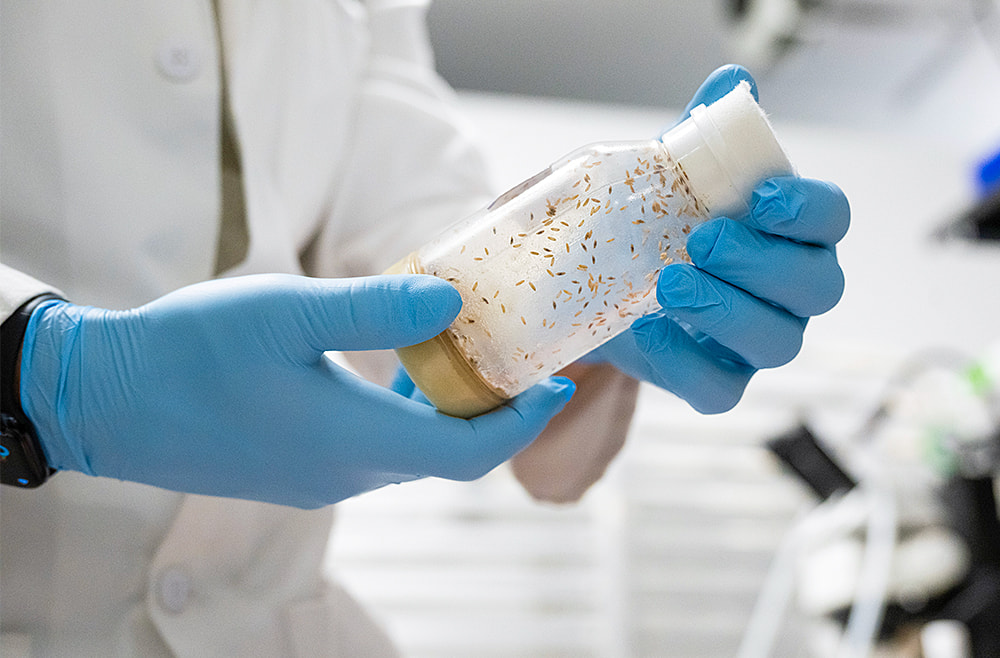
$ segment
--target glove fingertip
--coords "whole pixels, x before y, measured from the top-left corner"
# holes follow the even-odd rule
[[[549,378],[530,388],[509,401],[506,405],[516,410],[524,420],[530,423],[537,422],[541,417],[546,421],[557,413],[570,401],[577,387],[573,381],[565,377],[558,376]]]
[[[402,276],[399,285],[399,290],[411,302],[402,306],[406,311],[409,328],[408,333],[426,339],[441,332],[455,319],[462,307],[461,297],[457,290],[448,282],[435,276],[420,274]]]
[[[575,393],[576,389],[576,383],[567,377],[559,376],[549,378],[548,382],[553,391],[562,395],[564,401],[564,405],[570,401]]]
[[[443,279],[429,275],[409,275],[403,284],[403,288],[406,292],[419,298],[424,302],[423,310],[431,312],[435,317],[439,315],[448,315],[454,318],[460,310],[462,305],[461,295],[455,287]]]
[[[698,226],[690,235],[685,246],[692,263],[698,267],[704,267],[718,244],[730,221],[726,218],[716,218]]]
[[[682,264],[671,264],[661,270],[656,290],[657,300],[661,307],[667,308],[686,307],[693,303],[697,294],[697,286],[691,267],[686,267]]]
[[[841,188],[829,181],[789,176],[770,178],[757,186],[753,193],[748,225],[757,227],[766,232],[810,243],[831,246],[839,242],[847,233],[850,223],[850,203]]]
[[[481,477],[501,463],[509,459],[529,445],[542,431],[551,419],[562,410],[575,391],[575,383],[564,377],[552,377],[528,389],[492,411],[468,420],[475,430],[475,444],[450,453],[449,462],[442,476],[450,479],[466,481]]]
[[[505,405],[515,412],[520,418],[519,423],[527,435],[531,435],[532,439],[540,433],[552,418],[563,410],[573,396],[576,390],[576,384],[568,378],[559,376],[546,379],[518,395]]]
[[[682,117],[686,118],[690,113],[691,109],[702,104],[708,105],[718,100],[730,92],[743,81],[748,82],[753,96],[755,100],[759,100],[757,84],[750,72],[742,66],[734,64],[728,64],[714,70],[699,87],[686,107]]]
[[[721,67],[715,71],[719,78],[728,81],[728,86],[727,93],[741,83],[745,81],[749,83],[751,92],[755,100],[759,100],[759,96],[757,84],[751,73],[743,66],[736,64],[728,64]]]

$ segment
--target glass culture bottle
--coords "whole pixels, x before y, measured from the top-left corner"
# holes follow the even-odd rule
[[[635,319],[660,309],[655,292],[659,271],[669,263],[690,261],[686,249],[687,237],[694,227],[714,216],[744,216],[754,187],[768,177],[791,174],[793,169],[745,81],[719,101],[692,109],[690,117],[656,140],[596,144],[579,149],[497,198],[490,206],[457,223],[389,269],[390,273],[426,273],[445,279],[459,290],[464,305],[452,325],[433,339],[396,351],[411,378],[440,411],[469,418],[494,408],[626,330]]]

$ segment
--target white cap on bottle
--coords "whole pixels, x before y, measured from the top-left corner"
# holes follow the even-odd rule
[[[777,140],[766,116],[752,95],[749,82],[742,81],[730,92],[709,106],[699,105],[691,110],[690,117],[663,135],[661,139],[668,153],[686,174],[691,190],[711,216],[739,217],[748,212],[753,188],[769,177],[794,174],[794,169]]]

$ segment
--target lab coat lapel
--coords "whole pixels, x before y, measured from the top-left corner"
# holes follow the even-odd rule
[[[237,0],[219,0],[219,17],[224,49],[224,64],[234,128],[240,145],[250,241],[247,260],[229,274],[269,271],[302,273],[299,256],[318,230],[328,208],[348,139],[354,95],[363,70],[366,41],[363,30],[356,29],[365,18],[347,3],[302,2],[291,5]],[[322,14],[339,13],[335,21]]]

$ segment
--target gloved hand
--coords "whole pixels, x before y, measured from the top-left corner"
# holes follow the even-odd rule
[[[491,413],[469,420],[448,417],[423,404],[365,381],[332,363],[323,351],[381,349],[416,343],[438,334],[454,319],[462,303],[456,290],[445,281],[422,275],[335,280],[279,275],[261,275],[206,282],[183,288],[135,310],[110,311],[55,301],[42,304],[29,320],[23,348],[20,386],[23,408],[35,425],[51,467],[144,483],[179,491],[258,500],[304,507],[318,507],[388,484],[429,476],[463,480],[478,478],[528,444],[569,399],[574,387],[567,379],[549,379]]]
[[[748,217],[713,219],[693,230],[686,247],[693,264],[674,263],[661,270],[656,293],[663,310],[639,319],[626,331],[585,358],[590,361],[608,361],[633,377],[670,390],[704,413],[724,412],[736,404],[756,369],[781,366],[798,354],[808,317],[826,312],[838,302],[845,283],[833,247],[847,232],[850,212],[846,198],[836,185],[792,176],[766,180],[754,192]],[[750,81],[755,97],[757,89],[747,70],[729,65],[713,72],[697,92],[681,119],[697,104],[710,104],[733,89],[742,80]]]

